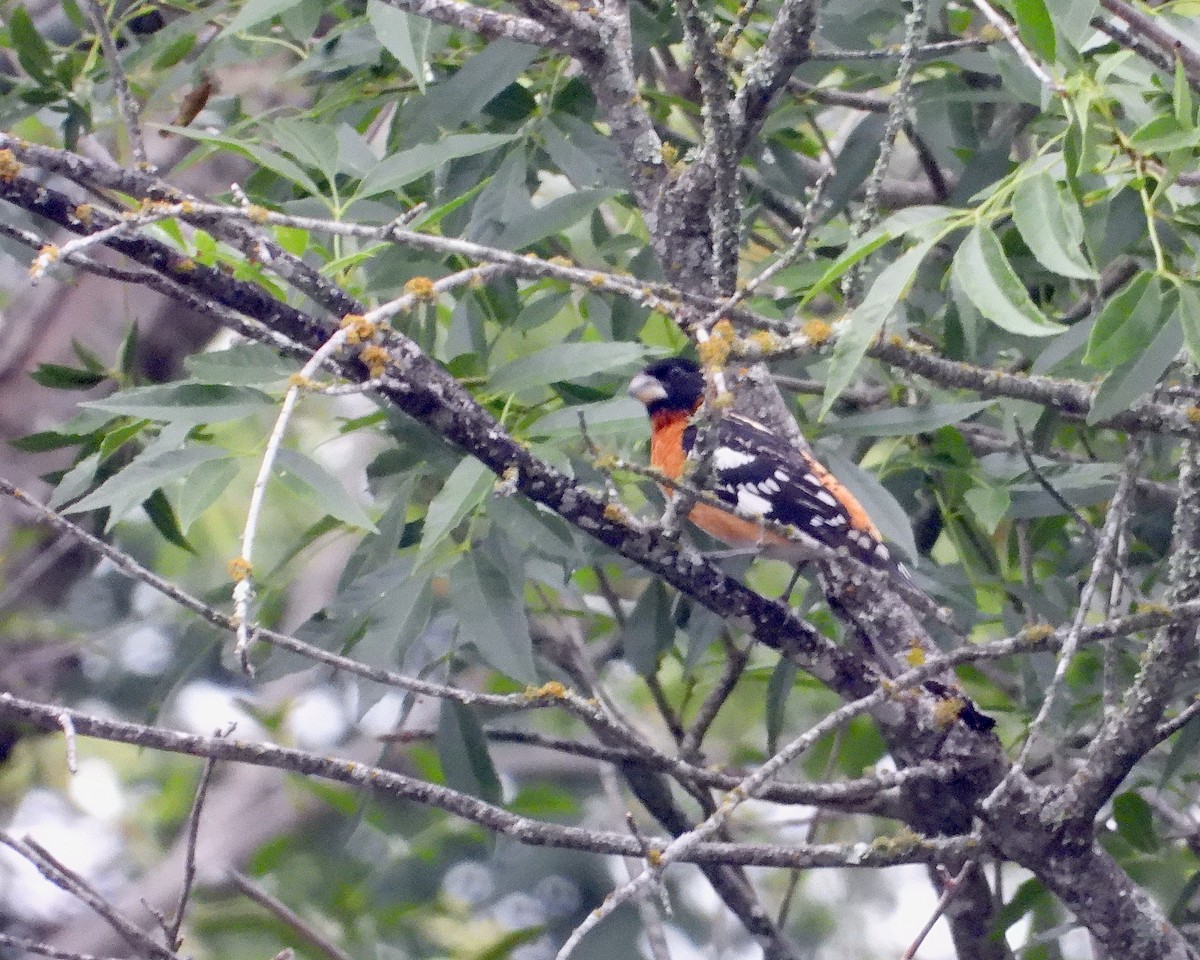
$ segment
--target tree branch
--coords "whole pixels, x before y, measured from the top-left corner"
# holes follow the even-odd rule
[[[561,33],[536,19],[516,16],[458,0],[383,0],[388,4],[411,14],[459,28],[491,40],[503,38],[566,51],[568,46]]]
[[[1139,33],[1166,53],[1172,60],[1177,59],[1182,63],[1192,85],[1200,83],[1200,53],[1189,46],[1183,40],[1166,29],[1158,19],[1142,12],[1125,0],[1101,0],[1101,5],[1108,11],[1126,22],[1132,32]]]
[[[984,396],[1002,396],[1029,401],[1050,408],[1071,420],[1085,420],[1090,412],[1096,389],[1081,382],[1035,375],[1020,375],[945,359],[915,345],[882,340],[868,348],[867,356],[922,376],[942,386],[969,390]],[[1093,425],[1138,433],[1163,433],[1186,437],[1200,436],[1200,419],[1193,419],[1192,409],[1141,398],[1128,409]]]
[[[67,710],[80,735],[162,751],[273,768],[300,775],[311,776],[440,809],[530,846],[545,846],[630,857],[642,856],[642,841],[627,834],[547,823],[521,816],[459,792],[342,757],[330,757],[291,748],[233,738],[206,737],[95,716],[75,710]],[[901,850],[859,843],[851,846],[707,842],[692,847],[683,862],[779,867],[873,867],[952,860],[979,848],[970,838],[914,839]],[[0,718],[27,723],[47,731],[60,729],[57,717],[65,709],[0,693]],[[666,839],[651,836],[648,841],[660,850],[667,846]],[[174,960],[174,955],[163,950],[163,960]]]

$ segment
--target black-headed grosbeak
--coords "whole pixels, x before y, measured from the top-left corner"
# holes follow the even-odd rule
[[[798,448],[774,435],[766,426],[731,411],[715,418],[710,428],[716,431],[709,461],[711,472],[708,486],[718,499],[740,512],[794,527],[829,547],[844,548],[850,556],[894,576],[916,589],[907,570],[894,558],[861,504],[808,450]],[[646,406],[651,423],[651,464],[670,480],[679,480],[696,440],[697,426],[691,421],[703,402],[706,381],[697,363],[683,358],[671,358],[652,364],[630,382],[629,394]],[[707,503],[695,503],[688,518],[702,530],[733,547],[748,548],[795,564],[811,557],[802,545],[735,513]],[[967,727],[983,733],[996,724],[959,691],[956,684],[932,679],[921,685],[942,700],[959,702],[959,717]]]
[[[711,489],[716,497],[742,513],[791,526],[830,547],[845,548],[850,556],[909,581],[908,571],[894,559],[882,536],[860,503],[810,452],[792,446],[755,421],[733,412],[715,419],[715,444],[710,455]],[[653,363],[631,381],[628,393],[646,406],[651,423],[651,464],[670,480],[679,480],[696,439],[697,428],[691,420],[703,402],[705,379],[697,363],[680,357]],[[749,520],[711,504],[696,503],[688,517],[697,527],[731,546],[756,548],[766,555],[795,563],[807,558],[802,545]]]

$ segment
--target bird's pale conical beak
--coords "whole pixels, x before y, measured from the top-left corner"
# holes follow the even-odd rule
[[[628,394],[635,399],[646,405],[667,398],[667,393],[662,383],[656,378],[645,373],[640,373],[631,380],[628,389]]]

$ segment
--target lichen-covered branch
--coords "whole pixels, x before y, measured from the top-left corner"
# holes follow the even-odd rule
[[[556,49],[565,49],[567,45],[560,33],[536,19],[521,17],[458,0],[383,0],[388,4],[409,13],[462,29],[489,39],[508,39]]]

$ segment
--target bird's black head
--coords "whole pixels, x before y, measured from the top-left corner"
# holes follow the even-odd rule
[[[700,405],[705,389],[705,379],[697,363],[688,359],[676,357],[659,361],[649,366],[632,380],[629,387],[629,394],[644,404],[649,414],[653,415],[661,411],[676,411],[691,414]]]

